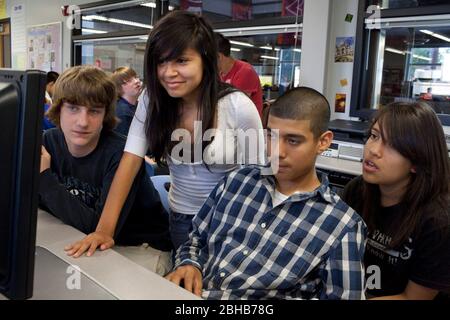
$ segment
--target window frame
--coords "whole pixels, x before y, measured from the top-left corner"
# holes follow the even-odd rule
[[[359,0],[357,26],[355,38],[355,53],[352,83],[352,93],[350,105],[350,117],[356,117],[362,120],[369,120],[376,110],[368,108],[364,106],[367,100],[369,92],[369,82],[373,79],[369,79],[369,76],[372,76],[372,72],[368,72],[370,67],[375,69],[377,61],[370,65],[377,53],[378,48],[370,48],[371,34],[371,30],[365,28],[365,20],[370,17],[372,13],[367,13],[366,10],[373,2],[369,0]],[[393,18],[398,18],[421,17],[436,15],[450,14],[450,4],[448,5],[435,5],[419,7],[387,9],[380,9],[380,19]]]
[[[291,16],[284,17],[269,17],[252,20],[213,22],[211,24],[214,30],[220,32],[226,36],[231,37],[239,35],[257,35],[263,33],[275,33],[274,29],[264,31],[264,27],[274,27],[278,26],[282,29],[289,24],[289,30],[295,27],[295,32],[301,32],[302,29],[303,17]],[[75,29],[72,31],[71,50],[71,65],[76,65],[81,64],[82,59],[81,44],[91,41],[104,41],[122,38],[127,38],[148,36],[148,32],[144,30],[131,30],[112,32],[101,34],[97,34],[81,35],[81,29]],[[79,6],[81,11],[81,17],[84,11],[92,10],[94,8],[114,5],[127,4],[129,1],[117,0],[101,1],[84,4]],[[168,11],[168,1],[162,0],[155,0],[156,6],[155,12],[162,13],[155,17],[155,22]],[[254,28],[259,27],[258,31],[250,31],[244,29],[248,28]],[[234,29],[241,29],[245,32],[239,31],[231,31]]]

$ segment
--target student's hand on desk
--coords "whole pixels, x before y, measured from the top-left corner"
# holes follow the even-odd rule
[[[66,251],[67,255],[72,256],[76,258],[80,256],[87,251],[86,255],[89,256],[93,255],[98,246],[102,251],[111,248],[114,244],[114,239],[109,235],[105,233],[99,231],[95,231],[84,238],[83,239],[65,247],[64,250]]]
[[[41,148],[41,154],[40,169],[40,173],[41,173],[47,169],[50,168],[51,158],[50,154],[48,152],[43,145]]]
[[[184,288],[189,291],[200,297],[202,292],[202,275],[201,271],[197,268],[191,265],[185,265],[179,267],[174,271],[167,275],[165,278],[174,283],[178,285],[182,282],[184,282]]]

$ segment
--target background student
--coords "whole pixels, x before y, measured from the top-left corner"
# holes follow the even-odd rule
[[[258,75],[252,66],[247,62],[235,59],[231,55],[231,45],[229,40],[219,33],[215,33],[219,52],[218,60],[220,75],[222,81],[233,86],[238,89],[246,93],[251,98],[257,109],[260,116],[262,116],[263,104],[263,96],[261,84]]]
[[[114,72],[111,77],[116,86],[118,97],[116,105],[116,115],[119,120],[119,122],[115,129],[115,131],[125,136],[127,136],[131,123],[135,113],[139,96],[142,90],[142,83],[134,69],[127,67],[119,67]]]
[[[97,227],[110,186],[123,152],[126,139],[113,131],[116,121],[114,109],[116,93],[114,84],[102,70],[91,66],[78,66],[66,70],[56,82],[53,103],[48,116],[58,127],[46,131],[43,137],[39,197],[40,206],[68,224],[85,233],[100,232]],[[118,223],[110,241],[126,247],[117,247],[122,253],[151,270],[164,275],[171,267],[171,258],[170,251],[172,247],[168,232],[168,221],[167,214],[162,207],[158,194],[148,178],[143,167],[141,167],[119,214]],[[66,248],[69,254],[73,253],[70,246]],[[90,247],[82,247],[86,251]]]
[[[170,168],[171,185],[169,194],[171,239],[176,248],[187,240],[192,218],[199,210],[218,181],[237,167],[238,163],[226,164],[237,155],[239,147],[244,148],[245,142],[233,135],[228,135],[226,140],[218,138],[203,142],[202,137],[206,130],[213,129],[220,131],[231,130],[232,133],[239,130],[262,129],[261,121],[252,102],[244,93],[226,89],[220,85],[217,63],[217,52],[214,34],[210,25],[200,16],[184,11],[176,11],[168,14],[157,23],[150,33],[145,54],[146,90],[141,96],[138,107],[129,132],[125,151],[115,177],[97,230],[101,231],[90,235],[73,248],[78,256],[88,248],[91,254],[97,246],[111,247],[110,239],[114,232],[119,214],[131,186],[144,157],[148,149],[158,164],[166,162]],[[188,161],[181,159],[187,155],[171,151],[180,141],[171,137],[177,128],[184,134],[184,142],[188,141],[189,150],[183,150],[190,155],[195,145],[200,146],[200,159],[194,162],[188,154]],[[249,163],[255,163],[264,157],[262,148],[260,154],[253,159],[243,159]],[[264,145],[262,132],[258,131],[260,146]],[[196,123],[202,128],[194,135]]]
[[[58,79],[59,75],[56,71],[50,71],[47,73],[46,84],[45,98],[44,109],[43,130],[47,130],[56,126],[50,121],[45,113],[46,113],[52,104],[52,99],[54,90],[54,86],[57,79]]]
[[[46,104],[51,105],[54,92],[54,87],[55,83],[59,76],[59,73],[58,73],[54,71],[49,71],[48,73],[47,71],[46,85],[46,89],[45,94]]]
[[[330,116],[329,104],[323,95],[311,88],[301,87],[290,91],[278,99],[270,108],[267,139],[278,146],[279,152],[271,155],[272,162],[277,157],[280,164],[276,175],[263,175],[258,167],[249,167],[234,172],[222,179],[193,220],[193,230],[188,240],[177,252],[175,270],[166,277],[177,284],[182,284],[188,290],[205,298],[218,299],[364,299],[364,279],[363,258],[366,227],[360,216],[346,204],[330,189],[326,175],[317,173],[315,169],[316,157],[330,146],[333,136],[332,132],[327,130]]]
[[[358,212],[362,215],[369,228],[369,236],[365,257],[365,267],[374,266],[381,269],[378,278],[381,282],[373,281],[368,288],[368,294],[383,299],[434,299],[440,290],[450,290],[449,186],[450,180],[450,166],[447,148],[442,127],[433,110],[424,103],[408,103],[401,102],[391,104],[378,111],[373,121],[364,151],[363,175],[352,180],[344,190],[343,199]]]

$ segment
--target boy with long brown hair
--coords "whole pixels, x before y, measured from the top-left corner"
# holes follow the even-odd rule
[[[39,196],[41,206],[64,222],[87,234],[95,232],[114,175],[123,152],[125,139],[113,131],[117,121],[115,115],[115,104],[116,92],[114,84],[103,70],[90,66],[76,66],[65,71],[56,82],[55,87],[53,104],[48,113],[49,117],[58,127],[44,132],[41,162],[41,177]],[[167,214],[162,207],[159,196],[147,176],[142,166],[122,209],[112,241],[124,246],[139,246],[147,242],[146,250],[130,247],[119,251],[134,257],[137,252],[145,251],[143,256],[137,262],[154,271],[163,274],[171,267],[170,254],[172,247],[168,232],[168,221]]]

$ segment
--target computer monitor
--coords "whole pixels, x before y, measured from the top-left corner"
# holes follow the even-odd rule
[[[38,203],[38,186],[41,146],[43,110],[46,74],[40,71],[17,71],[0,68],[0,195],[0,292],[11,299],[24,299],[32,297],[37,213]]]

